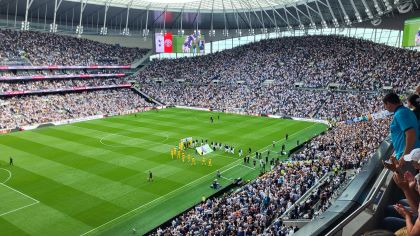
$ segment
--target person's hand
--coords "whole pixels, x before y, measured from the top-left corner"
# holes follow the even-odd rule
[[[398,173],[394,172],[393,177],[394,181],[399,188],[404,191],[408,189],[409,189],[409,183],[404,177],[404,176]]]
[[[399,163],[394,156],[391,156],[388,160],[384,161],[382,161],[383,164],[385,168],[386,168],[394,172],[399,168]]]
[[[403,205],[399,204],[395,204],[397,205],[394,205],[394,209],[403,217],[405,218],[407,217],[411,218],[412,213],[406,209]]]
[[[412,189],[415,189],[416,185],[417,184],[414,176],[410,171],[406,171],[404,174],[404,176],[405,180],[409,183],[409,187]]]
[[[401,168],[405,165],[406,161],[404,160],[404,156],[401,156],[399,160],[398,159],[398,164],[397,168]]]

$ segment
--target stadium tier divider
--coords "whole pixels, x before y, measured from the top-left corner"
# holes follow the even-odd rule
[[[359,173],[344,191],[330,207],[322,214],[305,225],[293,235],[299,236],[318,235],[325,235],[339,223],[343,220],[350,214],[363,204],[371,189],[373,187],[383,168],[382,160],[386,160],[392,154],[393,150],[389,137],[387,137],[381,144],[375,153],[368,162],[364,165]]]

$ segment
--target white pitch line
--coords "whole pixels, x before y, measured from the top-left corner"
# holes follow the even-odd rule
[[[136,147],[138,147],[142,148],[142,145],[111,145],[104,143],[104,139],[111,136],[116,135],[121,135],[118,133],[112,133],[104,136],[100,139],[100,143],[105,146],[119,148]],[[164,143],[169,139],[169,135],[167,133],[164,140],[160,141],[160,143]],[[144,140],[147,141],[150,142],[155,142],[155,141]],[[139,139],[141,138],[133,138],[135,139]],[[143,140],[145,139],[141,139],[142,140]]]
[[[7,171],[9,173],[9,177],[4,181],[1,183],[3,184],[7,182],[12,176],[12,174],[9,170],[2,168],[0,168],[1,169]]]
[[[169,195],[193,184],[203,179],[204,178],[206,178],[211,175],[215,175],[216,173],[217,172],[213,172],[201,177],[190,183],[180,187],[164,195],[138,207],[123,214],[93,229],[82,234],[80,235],[83,236],[97,230],[98,229],[110,223],[127,215],[144,207],[150,204],[163,198],[165,198]],[[222,173],[223,173],[239,165],[235,165],[221,172]],[[237,161],[235,161],[228,165],[229,166],[235,164],[236,164]]]
[[[220,176],[220,177],[230,181],[233,181],[233,179],[222,176]]]
[[[251,167],[250,167],[246,165],[241,164],[241,166],[254,170],[256,169]]]
[[[37,203],[39,203],[39,201],[21,192],[15,189],[8,186],[3,183],[0,183],[0,185],[4,186],[12,190],[13,191],[17,192],[23,195],[28,198],[29,198]]]
[[[31,206],[39,203],[39,201],[32,203],[28,205],[15,209],[4,213],[0,214],[0,217],[6,215],[17,211]]]
[[[127,215],[144,207],[169,195],[179,190],[191,185],[196,182],[211,175],[213,175],[217,172],[213,172],[199,178],[192,182],[170,192],[145,204],[140,206],[121,215],[107,222],[80,235],[81,236],[87,235],[88,234],[110,223]],[[311,127],[316,124],[312,124],[314,125],[309,126],[306,128],[290,135],[289,137],[293,136]],[[226,166],[229,166],[237,163],[242,161],[242,159],[239,159]],[[258,151],[258,152],[267,148],[271,146],[271,144],[270,144],[266,146],[256,151]],[[239,165],[235,165],[221,172],[222,173],[223,173]],[[284,138],[277,141],[278,142],[284,139]]]

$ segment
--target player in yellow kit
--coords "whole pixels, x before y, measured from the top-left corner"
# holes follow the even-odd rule
[[[191,157],[189,153],[187,158],[188,162],[192,161],[191,160]]]
[[[180,159],[181,155],[181,150],[178,150],[178,153],[177,158]]]
[[[194,155],[192,158],[192,162],[191,165],[194,165],[195,167],[196,163]]]
[[[208,162],[208,166],[212,166],[212,159],[209,159]]]
[[[183,152],[182,155],[182,162],[185,162],[185,152]]]
[[[202,161],[202,165],[206,165],[206,160],[203,156]]]

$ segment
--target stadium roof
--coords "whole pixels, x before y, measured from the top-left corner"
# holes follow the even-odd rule
[[[418,12],[420,0],[267,0],[54,0],[29,0],[29,10],[23,0],[0,0],[0,18],[6,19],[9,23],[15,19],[22,22],[26,13],[33,29],[38,22],[40,29],[49,28],[51,23],[55,21],[58,25],[58,31],[67,30],[70,25],[72,31],[79,24],[85,27],[84,34],[89,26],[93,33],[97,33],[101,27],[105,26],[116,31],[127,28],[132,32],[142,32],[145,28],[152,30],[210,29],[219,30],[236,30],[243,29],[252,33],[281,31],[299,29],[341,28],[348,27],[361,22],[371,22],[375,25],[379,25],[381,18],[411,11]]]
[[[109,4],[110,6],[121,7],[125,7],[129,6],[135,9],[140,9],[159,10],[166,9],[167,11],[178,12],[233,12],[237,11],[241,12],[255,10],[259,10],[263,9],[268,10],[275,9],[300,2],[307,2],[309,1],[295,0],[89,0],[89,3],[94,4],[103,4],[101,5]],[[80,2],[80,0],[67,0],[69,1]]]

